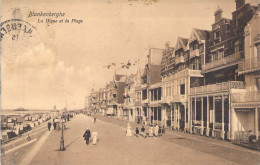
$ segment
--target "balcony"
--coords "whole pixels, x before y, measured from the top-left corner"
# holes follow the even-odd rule
[[[141,84],[140,86],[136,86],[135,89],[135,91],[137,91],[141,90]]]
[[[111,92],[113,94],[117,94],[117,90],[116,89],[112,89]]]
[[[179,56],[181,57],[177,56],[175,58],[175,63],[176,65],[182,63],[184,63],[184,56]]]
[[[244,82],[240,81],[228,81],[230,82],[225,82],[214,84],[203,86],[195,87],[190,89],[190,95],[201,94],[213,93],[222,92],[230,91],[230,89],[245,89],[245,87]]]
[[[127,107],[125,108],[129,107],[133,107],[134,106],[134,102],[130,102],[125,100],[124,105],[124,107]]]
[[[171,98],[171,96],[166,96],[168,97],[162,97],[161,99],[161,103],[164,104],[170,104]]]
[[[251,92],[237,93],[233,93],[231,96],[231,102],[234,103],[247,103],[254,102],[259,103],[260,97],[260,91],[253,91]]]
[[[237,64],[244,56],[244,52],[242,51],[222,58],[219,58],[219,59],[212,62],[207,63],[203,65],[202,66],[202,72],[205,73],[213,71],[227,67]]]
[[[148,99],[145,99],[140,102],[143,104],[147,104],[148,103]]]
[[[195,58],[193,57],[198,57],[200,55],[199,50],[200,49],[194,49],[196,50],[191,50],[190,53],[190,59]]]
[[[188,76],[195,77],[203,77],[202,73],[201,75],[201,70],[192,70],[187,68],[187,69],[184,70],[176,73],[172,76],[175,76],[172,78],[176,79]]]
[[[135,106],[141,106],[141,101],[137,101],[136,99],[135,104]]]
[[[103,109],[107,107],[107,104],[106,103],[102,103],[101,105],[101,109],[102,107]]]
[[[141,89],[144,89],[148,87],[147,83],[143,83],[145,84],[141,84]]]
[[[259,58],[254,58],[247,60],[246,59],[243,63],[239,64],[238,73],[240,74],[244,74],[252,72],[259,71],[260,69],[260,58],[258,57]]]
[[[110,101],[110,105],[116,105],[117,103],[117,102],[116,98],[112,98]]]
[[[186,102],[187,100],[187,99],[186,95],[174,95],[172,101],[173,102]]]

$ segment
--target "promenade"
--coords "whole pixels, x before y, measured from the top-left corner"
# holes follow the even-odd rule
[[[227,142],[204,137],[175,132],[167,130],[166,135],[161,137],[144,138],[132,136],[133,137],[126,137],[125,134],[127,122],[106,117],[98,117],[97,123],[92,123],[92,118],[82,114],[75,116],[71,121],[66,123],[67,128],[64,135],[65,139],[65,151],[59,151],[61,132],[53,130],[49,132],[48,131],[37,141],[33,144],[26,147],[26,153],[18,153],[16,159],[17,161],[12,164],[26,164],[37,165],[46,164],[51,165],[66,164],[64,165],[75,164],[79,165],[88,164],[106,164],[110,165],[133,164],[170,164],[226,164],[230,165],[235,164],[259,164],[260,160],[260,156],[259,152],[249,150],[231,144]],[[93,145],[92,142],[87,146],[82,136],[86,128],[90,128],[91,132],[97,131],[99,140],[97,145]],[[132,129],[135,129],[136,125],[137,124],[131,123]]]

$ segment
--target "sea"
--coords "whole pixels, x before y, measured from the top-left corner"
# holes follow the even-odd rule
[[[7,109],[1,109],[0,114],[3,115],[17,115],[28,114],[43,113],[47,113],[52,111],[54,110],[45,110],[33,109],[23,110]]]

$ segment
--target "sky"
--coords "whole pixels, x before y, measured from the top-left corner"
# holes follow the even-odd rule
[[[124,74],[134,73],[138,66],[142,68],[146,62],[149,48],[165,48],[165,43],[169,40],[170,46],[174,47],[178,36],[189,38],[192,28],[211,30],[211,26],[214,22],[214,13],[219,6],[223,11],[223,17],[232,18],[232,13],[235,9],[235,0],[119,0],[85,0],[87,1],[79,0],[59,0],[55,1],[49,0],[1,0],[1,22],[12,19],[20,19],[29,23],[35,27],[32,37],[20,35],[17,40],[12,40],[12,34],[5,36],[1,42],[1,107],[4,109],[8,108],[13,109],[20,107],[32,109],[51,109],[56,105],[58,109],[64,108],[67,100],[68,109],[83,108],[85,103],[85,97],[89,95],[92,88],[98,89],[104,87],[105,83],[111,80],[114,73],[114,69],[107,69],[105,66],[111,63],[125,63],[129,60],[134,61],[140,61],[139,64],[132,67],[128,70],[124,69],[117,69],[117,73]],[[63,17],[44,17],[38,16],[28,17],[30,12],[54,12],[66,13]],[[50,18],[55,20],[68,19],[70,23],[39,23],[39,19],[45,21],[46,18]],[[246,0],[247,3],[257,5],[258,0]],[[71,19],[83,20],[81,24],[71,22]]]

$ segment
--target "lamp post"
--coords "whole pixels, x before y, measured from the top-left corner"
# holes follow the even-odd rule
[[[64,131],[63,120],[63,113],[62,115],[62,119],[61,117],[62,121],[62,131],[60,143],[60,151],[64,151],[65,150],[64,145],[64,134],[63,129]]]

